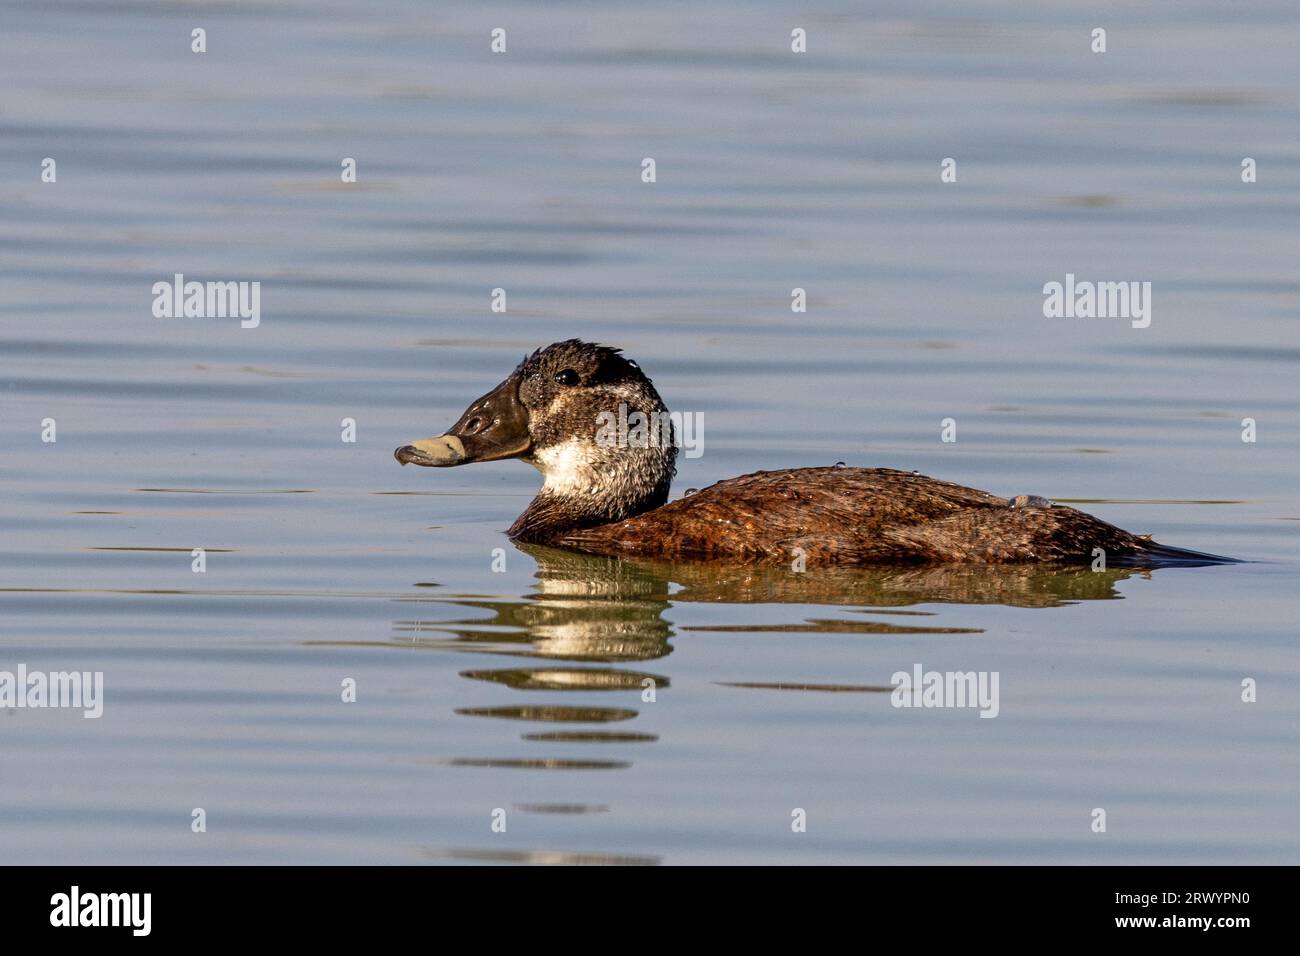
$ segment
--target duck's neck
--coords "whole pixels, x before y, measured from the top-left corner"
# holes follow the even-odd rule
[[[507,532],[512,539],[528,543],[547,544],[556,542],[569,532],[628,519],[666,504],[675,468],[676,447],[629,448],[625,447],[605,448],[589,443],[570,442],[537,451],[527,460],[541,471],[545,479],[542,489]]]

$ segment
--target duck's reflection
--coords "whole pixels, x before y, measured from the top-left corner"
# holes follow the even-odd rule
[[[466,650],[573,661],[617,663],[657,659],[670,653],[671,626],[662,616],[671,603],[761,604],[765,603],[848,606],[868,611],[922,604],[996,604],[1018,607],[1053,607],[1083,601],[1121,598],[1114,585],[1134,575],[1149,576],[1149,571],[1127,568],[1093,571],[1087,567],[1036,565],[936,565],[912,567],[831,567],[796,573],[783,566],[770,567],[618,560],[535,546],[520,547],[536,561],[536,588],[521,601],[449,599],[446,603],[492,615],[451,621],[400,620],[393,627],[408,641],[447,636]],[[521,690],[632,689],[647,676],[664,683],[664,678],[619,668],[517,669],[466,671],[467,678],[496,681]],[[846,625],[865,632],[968,633],[972,628],[825,619],[790,625],[737,625],[734,630],[843,631]],[[900,611],[880,610],[882,616],[896,617]],[[909,617],[927,617],[925,612],[904,612]]]
[[[437,621],[405,620],[394,622],[402,644],[570,662],[576,666],[481,668],[461,672],[463,677],[525,692],[622,691],[618,707],[585,702],[498,704],[459,708],[458,715],[549,724],[585,725],[523,735],[525,740],[580,743],[654,741],[655,734],[599,729],[598,725],[635,720],[639,711],[628,704],[649,701],[670,685],[666,675],[622,665],[666,657],[674,631],[663,615],[672,603],[785,604],[852,607],[867,618],[814,617],[797,624],[723,624],[685,628],[692,631],[895,634],[970,634],[981,629],[931,623],[935,612],[898,610],[917,604],[986,604],[1046,608],[1082,601],[1120,598],[1114,586],[1132,575],[1149,575],[1147,571],[1119,568],[1096,572],[1089,568],[1037,565],[822,568],[797,574],[786,567],[747,567],[618,560],[535,546],[521,547],[536,563],[536,588],[521,600],[450,599],[446,602],[475,612],[475,617]]]
[[[1115,584],[1135,574],[1149,576],[1149,571],[1120,567],[1095,572],[1086,567],[1057,565],[978,565],[962,564],[868,567],[826,567],[795,573],[785,566],[744,567],[646,562],[635,565],[638,572],[657,581],[677,585],[671,600],[676,603],[783,603],[891,608],[925,603],[999,605],[1019,607],[1052,607],[1084,600],[1118,599]]]
[[[431,762],[456,768],[577,774],[634,767],[635,745],[657,742],[658,735],[632,725],[670,683],[666,676],[640,664],[670,655],[674,630],[664,615],[671,605],[698,603],[726,605],[803,605],[828,609],[797,624],[738,622],[682,627],[683,631],[970,635],[981,628],[954,626],[934,609],[906,609],[915,605],[1003,605],[1024,608],[1051,608],[1083,601],[1120,599],[1115,585],[1134,575],[1150,576],[1146,570],[1118,568],[1094,572],[1089,568],[1036,565],[822,568],[797,574],[786,567],[745,567],[618,560],[535,546],[521,547],[536,562],[535,588],[521,599],[434,598],[441,609],[453,606],[467,612],[450,620],[396,620],[393,645],[510,656],[512,667],[467,669],[459,675],[484,689],[487,700],[455,710],[457,715],[503,722],[522,721],[536,729],[520,734],[527,752],[505,756],[442,756]],[[436,859],[538,863],[654,864],[658,857],[627,857],[620,854],[440,847],[421,850]],[[893,688],[861,684],[815,684],[778,680],[771,682],[731,682],[723,686],[802,692],[887,693]],[[584,812],[609,809],[605,804],[575,804],[527,805],[529,812]],[[538,700],[537,693],[606,691],[610,697],[580,695]],[[488,685],[530,696],[506,701]],[[521,666],[520,658],[534,660],[538,666]]]
[[[395,630],[416,643],[425,635],[449,635],[466,650],[587,662],[627,662],[660,658],[670,653],[671,626],[661,616],[668,606],[668,583],[616,559],[587,557],[553,549],[528,549],[536,561],[536,588],[521,601],[453,600],[447,603],[492,614],[487,618],[431,622],[412,620],[394,622]],[[497,681],[519,689],[625,689],[628,672],[614,669],[556,669],[468,671],[467,678]]]

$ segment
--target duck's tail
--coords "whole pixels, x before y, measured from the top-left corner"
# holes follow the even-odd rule
[[[1165,545],[1152,541],[1144,540],[1141,548],[1130,553],[1108,558],[1108,564],[1133,567],[1190,567],[1242,563],[1241,559],[1189,550]]]

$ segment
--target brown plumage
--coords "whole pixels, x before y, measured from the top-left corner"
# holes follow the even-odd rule
[[[807,468],[755,473],[717,483],[694,494],[625,521],[572,531],[549,543],[589,553],[749,562],[792,562],[802,554],[806,565],[972,561],[990,563],[1092,560],[1094,547],[1114,556],[1142,553],[1147,543],[1140,538],[1082,512],[1064,506],[1015,506],[1007,499],[921,475],[889,469]]]
[[[616,413],[667,417],[667,408],[642,370],[615,350],[569,339],[532,354],[501,385],[472,404],[449,433],[396,449],[398,461],[439,467],[515,456],[535,465],[546,477],[542,490],[509,530],[513,540],[600,555],[755,563],[785,563],[797,568],[845,564],[1093,562],[1102,554],[1106,563],[1145,566],[1172,563],[1195,564],[1229,560],[1156,544],[1085,513],[1029,495],[1008,498],[899,470],[834,467],[758,472],[724,481],[666,504],[677,452],[670,435],[663,443],[612,446],[602,438],[598,423]]]

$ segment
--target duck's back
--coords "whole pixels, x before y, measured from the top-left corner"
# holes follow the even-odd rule
[[[1116,554],[1141,552],[1146,541],[1075,509],[1030,501],[1020,504],[981,491],[911,473],[889,469],[809,468],[755,473],[727,480],[628,520],[567,533],[553,543],[591,553],[739,561],[793,561],[801,557],[808,566],[823,564],[946,561],[1086,561],[1097,547]]]

